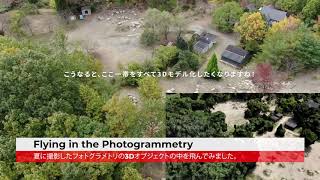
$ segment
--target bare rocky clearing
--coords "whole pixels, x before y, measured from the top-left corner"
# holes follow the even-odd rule
[[[139,39],[142,29],[137,27],[133,27],[133,23],[141,23],[141,19],[142,15],[136,10],[108,10],[104,12],[90,16],[85,20],[78,22],[78,27],[75,29],[68,32],[68,38],[70,42],[79,43],[84,48],[94,53],[101,61],[104,66],[104,71],[119,72],[120,65],[125,65],[131,62],[142,62],[145,60],[150,58],[153,50],[142,47],[139,42]],[[121,28],[125,29],[129,28],[129,30],[122,32],[118,30]],[[121,12],[122,13],[116,13],[114,12]]]
[[[318,152],[320,151],[320,143],[316,142],[315,144],[311,145],[312,151],[305,156],[305,162],[303,163],[257,163],[257,167],[256,168],[253,172],[254,175],[259,177],[266,180],[280,180],[278,179],[287,180],[316,180],[320,179],[320,168],[319,166],[320,156]],[[266,170],[272,170],[268,172],[271,172],[270,176],[266,176],[264,172]],[[255,178],[258,179],[257,177]]]
[[[249,121],[244,118],[244,113],[247,108],[246,102],[240,102],[230,101],[226,101],[228,102],[216,104],[213,108],[215,109],[211,112],[216,112],[220,111],[224,113],[226,116],[225,122],[228,124],[228,130],[233,129],[234,125],[241,125],[247,123],[249,123]]]

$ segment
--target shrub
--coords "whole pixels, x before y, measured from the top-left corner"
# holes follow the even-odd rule
[[[275,136],[278,137],[284,137],[285,133],[285,129],[284,129],[282,124],[280,124],[280,125],[277,129],[275,133]]]
[[[155,67],[160,71],[166,70],[169,66],[172,66],[177,63],[179,51],[177,47],[173,46],[161,46],[155,50],[154,55],[154,59]]]
[[[301,134],[301,137],[305,137],[305,145],[308,146],[314,143],[318,138],[317,134],[313,132],[309,129],[304,129]]]
[[[150,46],[154,45],[157,41],[158,39],[158,35],[153,31],[149,29],[145,29],[142,34],[140,38],[140,43],[145,46]]]
[[[187,42],[180,36],[177,37],[176,47],[182,50],[188,50],[188,46],[189,46]]]
[[[135,73],[139,72],[143,72],[143,70],[144,70],[142,65],[138,63],[130,63],[132,64],[128,64],[127,68],[124,70],[126,71],[130,74],[129,75],[128,77],[122,77],[122,85],[127,86],[138,86],[138,83],[141,78],[142,80],[142,76],[140,77],[136,77],[138,76],[134,77],[130,76],[131,71],[132,72]]]
[[[199,56],[189,51],[181,51],[179,54],[178,59],[178,63],[173,66],[174,71],[183,71],[194,70],[194,71],[198,69],[199,67]]]

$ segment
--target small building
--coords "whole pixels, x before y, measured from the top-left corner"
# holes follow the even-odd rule
[[[194,43],[193,50],[196,52],[200,54],[203,54],[209,51],[209,49],[213,47],[213,46],[216,42],[217,37],[216,35],[204,32],[204,33],[201,34],[197,42],[196,43],[195,45]]]
[[[91,8],[89,7],[82,7],[81,9],[81,13],[83,16],[87,16],[91,15]]]
[[[298,124],[297,126],[297,123],[294,118],[290,118],[285,124],[285,128],[286,128],[293,131],[293,130],[297,128]]]
[[[249,58],[249,52],[241,48],[231,45],[229,45],[222,54],[221,59],[221,61],[234,67],[238,68],[242,68],[246,63]]]
[[[260,10],[261,14],[265,17],[267,22],[269,26],[271,26],[275,23],[283,20],[287,17],[288,13],[287,12],[276,9],[271,5],[267,6],[263,6]]]

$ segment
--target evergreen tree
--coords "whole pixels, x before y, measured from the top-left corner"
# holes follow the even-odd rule
[[[208,78],[219,80],[217,79],[221,79],[222,78],[218,76],[218,72],[220,72],[219,68],[218,67],[217,59],[216,54],[213,54],[213,55],[210,60],[207,66],[207,68],[206,73],[207,71],[210,75],[210,77]]]

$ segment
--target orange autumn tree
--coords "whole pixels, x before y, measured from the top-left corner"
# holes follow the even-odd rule
[[[263,40],[267,32],[267,26],[265,21],[262,16],[259,12],[256,12],[256,13],[249,14],[251,13],[246,13],[240,18],[240,22],[236,25],[235,30],[240,33],[242,43],[245,45],[248,50],[256,49],[258,46]],[[254,47],[248,47],[251,46],[254,45]]]

